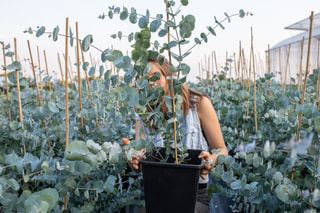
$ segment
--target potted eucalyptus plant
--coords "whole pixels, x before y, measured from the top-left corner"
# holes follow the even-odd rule
[[[193,46],[183,53],[182,50],[189,43],[188,39],[190,38],[195,27],[195,17],[192,15],[183,15],[178,22],[178,16],[181,12],[180,7],[175,10],[175,1],[165,1],[166,15],[158,14],[152,21],[148,10],[145,15],[140,15],[139,21],[137,11],[133,7],[130,14],[127,8],[110,7],[107,15],[104,14],[99,17],[103,19],[106,17],[113,18],[113,14],[120,14],[120,19],[123,20],[129,19],[130,22],[139,26],[141,30],[137,32],[128,35],[129,42],[133,42],[132,59],[134,63],[134,67],[126,72],[124,78],[128,77],[137,76],[135,83],[135,88],[139,91],[138,102],[135,108],[137,113],[143,121],[148,121],[147,125],[155,127],[155,131],[150,135],[155,135],[161,133],[165,142],[163,147],[156,147],[151,140],[139,139],[138,141],[134,140],[130,143],[127,154],[129,160],[136,154],[136,150],[146,150],[146,154],[141,159],[146,205],[147,212],[194,212],[199,181],[200,171],[204,161],[198,157],[202,150],[188,150],[182,142],[184,137],[183,116],[183,111],[181,108],[182,99],[181,95],[182,91],[182,84],[186,82],[186,78],[190,70],[190,66],[183,62],[186,57],[190,54],[193,47],[199,45],[203,42],[207,42],[208,36],[211,34],[215,35],[215,28],[219,26],[224,28],[221,23],[215,18],[215,27],[208,26],[208,33],[201,33],[199,38],[195,38]],[[161,78],[158,74],[151,77],[147,75],[152,68],[150,61],[158,61],[160,65],[165,63],[164,53],[168,54],[168,61],[170,68],[171,76],[167,77],[169,87],[170,95],[164,93],[163,88],[156,86],[149,86]],[[166,39],[161,46],[159,40],[152,40],[152,35],[157,32],[160,38]],[[121,31],[117,34],[113,34],[112,37],[121,39],[123,36]],[[162,107],[164,103],[168,109],[166,113],[162,113]],[[182,0],[181,3],[184,7],[188,5],[188,0]],[[243,17],[246,15],[242,9],[238,16]],[[225,20],[230,20],[230,16],[226,15]],[[174,65],[173,60],[177,61],[177,65]],[[111,56],[112,52],[104,54]],[[171,30],[175,33],[172,37]],[[177,49],[177,54],[172,50]],[[160,99],[164,99],[160,104]]]

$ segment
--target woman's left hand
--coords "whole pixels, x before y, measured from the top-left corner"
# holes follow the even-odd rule
[[[207,174],[208,174],[213,171],[213,169],[215,165],[215,160],[214,162],[213,157],[209,152],[203,151],[202,151],[198,157],[201,158],[203,158],[204,162],[204,165],[200,172],[200,176],[202,179],[206,179]]]

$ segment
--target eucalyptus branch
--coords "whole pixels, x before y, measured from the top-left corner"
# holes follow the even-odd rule
[[[232,17],[237,16],[240,14],[238,13],[236,14],[234,14],[230,16],[225,18],[221,21],[218,23],[223,23],[224,22],[227,20],[228,20]],[[192,47],[187,50],[183,55],[191,51],[192,49],[198,45],[199,45],[199,43],[195,43]],[[215,29],[219,26],[221,25],[218,24],[212,28]],[[212,33],[210,32],[209,32],[205,35],[208,36]],[[203,37],[202,39],[199,41],[203,41]]]
[[[72,36],[67,36],[63,34],[58,33],[57,35],[60,36],[70,38],[77,40],[77,38]],[[104,51],[97,47],[91,44],[90,45],[91,47],[101,52],[101,53],[104,52]],[[54,33],[52,32],[45,32],[42,34],[47,34],[51,35]],[[82,42],[84,40],[82,39],[78,39],[78,41]],[[32,30],[32,32],[37,32],[37,30]],[[26,30],[25,33],[27,32]]]

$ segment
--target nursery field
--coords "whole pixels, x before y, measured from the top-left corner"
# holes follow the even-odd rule
[[[20,96],[17,89],[17,79],[9,76],[9,94],[0,94],[1,144],[1,176],[0,180],[1,192],[0,200],[2,212],[47,211],[60,212],[66,208],[72,212],[87,211],[95,211],[116,212],[125,206],[141,206],[143,201],[138,201],[141,195],[140,176],[128,175],[122,140],[123,136],[132,139],[135,133],[134,118],[134,108],[139,98],[138,93],[126,83],[126,79],[121,79],[107,71],[102,80],[96,79],[89,82],[82,80],[82,103],[80,107],[79,90],[78,84],[69,84],[68,89],[68,100],[66,104],[66,87],[58,82],[52,82],[51,89],[44,83],[42,91],[35,89],[34,82],[20,75]],[[305,104],[301,105],[302,91],[298,89],[296,84],[287,85],[285,89],[269,75],[248,84],[236,79],[228,79],[221,75],[210,80],[204,80],[198,83],[189,83],[190,87],[209,95],[216,110],[220,121],[225,141],[230,151],[231,156],[220,160],[211,175],[224,184],[210,186],[210,193],[222,193],[233,200],[233,209],[241,211],[264,212],[300,212],[307,209],[314,210],[320,208],[319,175],[319,140],[320,120],[317,97],[318,69],[308,76],[306,88]],[[296,140],[299,123],[301,118],[300,140]],[[69,131],[69,145],[66,149],[66,131]],[[69,119],[69,128],[66,127],[66,115]],[[253,107],[256,101],[256,111]]]
[[[33,78],[25,77],[23,64],[17,57],[16,39],[12,45],[1,42],[4,62],[0,75],[4,86],[0,94],[0,212],[128,212],[144,205],[143,175],[132,172],[127,165],[127,158],[152,145],[149,140],[135,140],[135,120],[137,111],[150,120],[161,130],[168,130],[167,135],[184,136],[170,126],[181,125],[182,111],[179,107],[182,102],[182,83],[209,96],[217,113],[225,142],[229,151],[229,157],[220,156],[211,175],[220,183],[209,185],[210,196],[223,195],[231,201],[230,208],[235,212],[318,212],[320,208],[320,155],[319,70],[302,70],[298,76],[293,76],[290,82],[279,82],[275,80],[276,69],[257,77],[255,70],[253,45],[250,54],[249,64],[242,62],[248,72],[231,75],[227,63],[234,63],[231,59],[216,73],[207,73],[207,78],[199,78],[196,83],[187,81],[191,67],[183,62],[189,56],[193,47],[206,44],[209,36],[216,36],[217,27],[224,29],[224,23],[236,17],[243,18],[251,14],[242,10],[232,16],[225,13],[225,19],[220,21],[215,18],[214,26],[208,26],[205,33],[201,33],[199,38],[189,41],[195,24],[195,17],[189,14],[178,20],[177,16],[180,12],[180,6],[174,11],[175,1],[166,2],[166,16],[159,14],[152,19],[148,10],[142,16],[133,8],[109,7],[109,12],[98,17],[102,19],[111,19],[119,16],[120,20],[138,25],[139,30],[126,36],[119,32],[111,36],[117,39],[127,38],[133,51],[125,54],[115,48],[101,51],[101,63],[112,63],[111,67],[95,66],[84,60],[83,53],[94,47],[92,35],[79,39],[77,24],[74,36],[66,19],[66,34],[60,33],[58,25],[51,33],[43,26],[35,30],[28,28],[37,38],[47,33],[54,42],[59,37],[66,40],[64,56],[65,67],[56,79],[49,75],[48,69],[42,70],[30,53],[28,62],[33,72]],[[150,87],[150,83],[159,80],[159,74],[149,77],[145,76],[151,68],[148,58],[158,59],[160,55],[167,55],[170,62],[170,95],[165,95],[161,87]],[[73,77],[68,71],[69,47],[75,45],[77,74]],[[159,102],[162,97],[168,109],[165,120]],[[156,34],[165,42],[150,39]],[[181,6],[188,6],[188,0],[181,0]],[[130,144],[124,144],[123,137],[132,140]]]

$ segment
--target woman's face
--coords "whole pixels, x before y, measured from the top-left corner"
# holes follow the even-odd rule
[[[160,74],[160,79],[154,82],[150,81],[150,83],[152,87],[157,86],[161,86],[165,88],[166,88],[167,81],[165,77],[162,73],[159,66],[156,62],[149,62],[152,64],[152,68],[147,75],[148,77],[149,78],[150,78],[157,75],[159,72]]]

